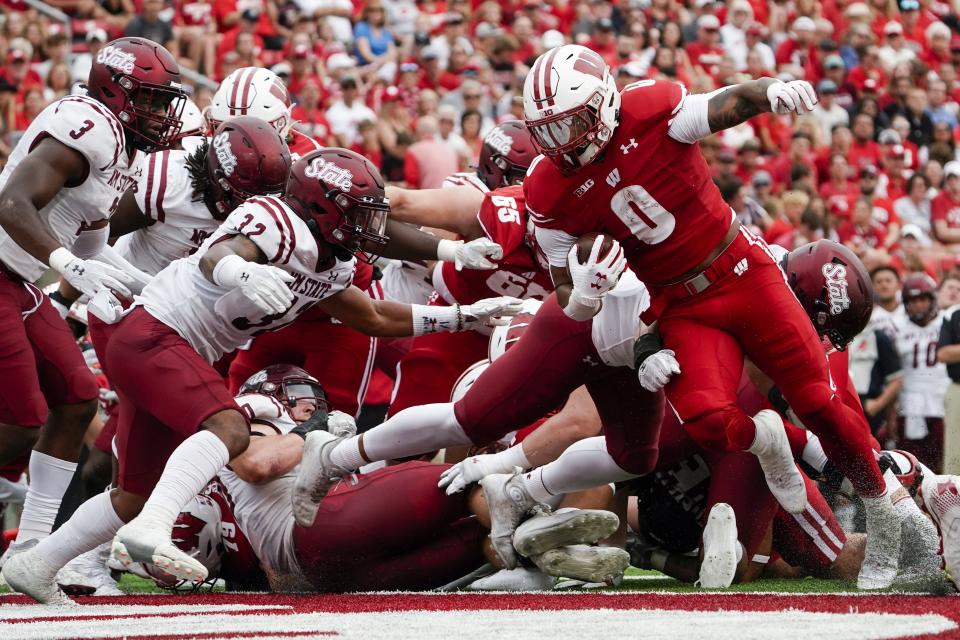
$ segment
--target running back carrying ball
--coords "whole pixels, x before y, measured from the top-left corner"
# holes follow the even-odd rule
[[[578,260],[582,263],[586,262],[589,257],[597,236],[602,234],[595,232],[591,232],[579,237],[577,241],[577,252]],[[606,234],[603,239],[599,256],[602,257],[607,255],[613,246],[612,238]]]

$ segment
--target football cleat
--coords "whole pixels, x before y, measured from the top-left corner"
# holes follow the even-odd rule
[[[560,577],[573,578],[590,583],[604,583],[612,586],[629,565],[630,557],[625,550],[615,547],[602,547],[583,545],[573,545],[549,550],[530,559],[546,574]]]
[[[868,590],[886,589],[892,585],[897,575],[901,544],[901,525],[887,493],[878,498],[862,498],[866,514],[867,539],[864,559],[858,577],[857,585],[859,589]]]
[[[32,539],[19,543],[11,542],[0,557],[0,586],[4,586],[6,583],[2,576],[2,569],[6,562],[17,554],[24,552],[34,547],[40,540]]]
[[[66,565],[58,574],[57,581],[63,590],[70,595],[82,595],[107,596],[126,595],[119,588],[117,582],[107,564],[111,546],[109,542],[79,556]],[[64,570],[68,570],[80,577],[83,586],[87,588],[85,593],[74,593],[69,585],[65,584],[63,576]]]
[[[2,572],[4,579],[9,587],[18,592],[29,596],[40,603],[61,606],[77,606],[61,589],[56,582],[57,569],[35,554],[33,550],[27,550],[16,554],[8,559],[3,566]]]
[[[698,579],[695,585],[707,589],[726,589],[732,584],[737,568],[737,531],[735,514],[730,504],[718,503],[711,509],[702,535],[703,553]]]
[[[550,549],[574,544],[592,544],[612,534],[619,526],[619,518],[611,511],[587,509],[565,509],[552,513],[544,508],[535,507],[535,514],[517,527],[513,537],[513,544],[516,552],[528,557],[541,554]]]
[[[321,502],[334,483],[352,472],[332,463],[330,459],[330,453],[344,438],[335,438],[325,431],[313,431],[308,434],[304,445],[302,459],[291,494],[294,518],[300,526],[308,527],[313,525]]]
[[[494,550],[507,569],[514,569],[517,565],[517,558],[513,543],[514,532],[524,517],[537,503],[529,494],[523,485],[518,474],[511,475],[503,474],[491,474],[483,478],[480,483],[489,511],[491,523],[490,539]]]
[[[806,508],[807,502],[806,488],[801,474],[794,460],[781,417],[774,410],[762,410],[753,418],[756,428],[755,440],[748,450],[757,456],[770,490],[781,506],[790,513],[800,513]]]
[[[151,562],[169,574],[179,579],[195,582],[203,582],[207,577],[208,571],[203,564],[174,545],[169,532],[151,522],[143,521],[138,517],[121,527],[114,538],[110,555],[126,567],[135,562]]]
[[[518,567],[514,569],[503,569],[491,575],[478,579],[467,586],[466,590],[481,591],[548,591],[553,589],[557,582],[557,578],[546,574],[535,568]]]

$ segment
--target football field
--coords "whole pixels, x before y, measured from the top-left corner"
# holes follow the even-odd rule
[[[128,576],[120,583],[128,597],[77,598],[77,608],[53,609],[28,603],[26,598],[8,593],[0,594],[0,640],[77,638],[212,639],[241,638],[338,638],[364,640],[379,638],[441,639],[445,640],[557,638],[586,639],[634,638],[670,640],[777,639],[865,640],[895,638],[960,638],[960,597],[895,593],[866,594],[854,592],[851,584],[822,580],[765,580],[719,592],[701,592],[653,572],[631,572],[617,589],[514,594],[498,593],[369,593],[338,595],[293,595],[214,593],[173,594],[159,591],[145,581]]]

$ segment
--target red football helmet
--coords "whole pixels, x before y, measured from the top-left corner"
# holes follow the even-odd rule
[[[304,370],[296,366],[285,364],[275,364],[262,369],[246,380],[240,388],[239,393],[257,393],[273,397],[289,408],[296,406],[298,400],[307,398],[316,400],[318,412],[329,412],[329,406],[325,392],[319,381]]]
[[[502,187],[521,184],[532,161],[538,154],[530,133],[524,123],[518,120],[505,122],[495,127],[484,137],[477,169],[477,176],[492,190]]]
[[[384,234],[389,208],[383,181],[377,168],[368,160],[355,152],[340,148],[325,148],[310,153],[300,158],[292,168],[287,186],[285,201],[307,224],[316,238],[332,246],[339,259],[348,259],[349,255],[357,254],[361,260],[372,262],[389,238]]]
[[[174,57],[162,45],[140,38],[119,38],[102,47],[92,62],[87,84],[88,94],[102,103],[117,116],[128,135],[128,139],[134,148],[147,152],[169,148],[177,139],[181,126],[181,116],[186,96],[182,88],[179,67]]]
[[[937,296],[937,285],[929,275],[924,273],[908,276],[903,283],[901,297],[906,312],[911,321],[923,327],[936,316],[939,310]],[[931,301],[929,308],[921,312],[915,310],[911,311],[909,302],[919,297],[929,297]]]
[[[835,349],[844,350],[851,340],[865,328],[871,316],[873,305],[873,291],[870,277],[862,263],[847,247],[831,240],[820,240],[796,249],[784,257],[783,269],[793,290],[820,336],[827,338]]]
[[[292,162],[287,144],[276,130],[263,120],[248,115],[228,120],[219,126],[210,141],[207,153],[207,170],[211,182],[213,203],[218,213],[224,217],[248,198],[257,195],[281,195],[285,190]]]

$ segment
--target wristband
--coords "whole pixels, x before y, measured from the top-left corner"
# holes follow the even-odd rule
[[[235,254],[231,254],[218,261],[213,270],[212,275],[212,279],[214,283],[220,286],[232,287],[237,285],[239,271],[245,267],[247,261]]]
[[[442,261],[451,262],[455,262],[458,247],[464,243],[461,241],[455,241],[447,239],[440,239],[437,246],[437,259]]]
[[[583,296],[574,288],[571,292],[566,307],[563,308],[565,314],[572,319],[578,321],[584,321],[589,320],[595,316],[599,311],[602,305],[601,297],[596,298]]]
[[[644,361],[652,355],[664,349],[663,343],[660,337],[657,333],[651,332],[639,336],[634,345],[634,361],[635,369],[639,370]]]
[[[48,265],[62,275],[66,267],[70,262],[77,259],[70,251],[63,247],[59,247],[49,254]]]
[[[435,306],[411,304],[413,335],[417,336],[444,331],[453,332],[463,330],[463,315],[459,305],[449,306]]]

